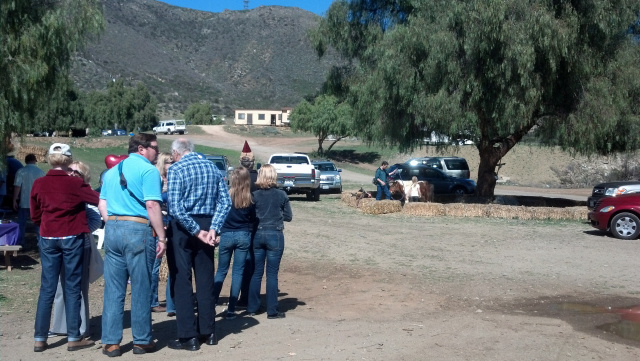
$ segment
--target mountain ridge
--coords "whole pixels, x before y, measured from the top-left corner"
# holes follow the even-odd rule
[[[340,61],[334,53],[318,58],[307,36],[308,31],[317,25],[320,16],[296,7],[262,6],[255,9],[214,13],[183,8],[152,0],[131,0],[124,2],[113,0],[102,0],[106,25],[105,31],[97,41],[91,43],[75,58],[72,74],[75,82],[81,90],[103,90],[111,79],[121,78],[131,85],[142,81],[158,99],[158,110],[160,117],[171,117],[182,113],[190,103],[206,101],[212,104],[214,114],[231,115],[236,108],[277,108],[294,106],[306,95],[313,94],[319,90],[330,67]]]

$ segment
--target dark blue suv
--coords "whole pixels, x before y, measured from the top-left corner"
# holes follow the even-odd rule
[[[398,168],[398,172],[390,177],[395,180],[411,181],[413,176],[417,177],[418,181],[426,181],[433,185],[435,194],[458,194],[456,195],[473,194],[476,190],[476,184],[474,180],[449,176],[439,169],[424,165],[394,164],[389,169],[389,173]]]

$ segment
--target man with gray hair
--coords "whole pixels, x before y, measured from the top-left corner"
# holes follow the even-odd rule
[[[189,139],[179,138],[172,143],[172,156],[175,163],[168,169],[167,180],[169,213],[173,218],[171,225],[173,237],[168,244],[167,257],[171,280],[170,285],[171,295],[175,302],[178,340],[169,340],[168,348],[195,351],[199,349],[201,341],[216,346],[214,289],[213,288],[215,240],[231,207],[231,201],[225,181],[215,165],[201,155],[194,152],[194,145]],[[197,319],[194,309],[194,300],[192,282],[192,269],[195,276],[196,288],[195,298],[197,302]]]

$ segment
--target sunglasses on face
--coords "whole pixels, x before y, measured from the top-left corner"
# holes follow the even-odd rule
[[[72,170],[70,175],[77,176],[83,178],[84,176],[84,174],[78,170]]]
[[[146,148],[150,148],[152,149],[157,153],[159,153],[159,148],[156,144],[155,146],[151,145]]]

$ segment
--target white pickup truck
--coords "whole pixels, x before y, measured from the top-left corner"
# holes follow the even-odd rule
[[[157,124],[153,129],[154,134],[163,133],[168,135],[174,133],[185,134],[186,130],[185,120],[168,120],[166,121],[162,121]]]
[[[277,181],[278,187],[282,189],[289,194],[306,194],[308,200],[319,201],[320,195],[320,171],[315,169],[307,155],[295,153],[293,154],[272,154],[268,163],[274,166],[277,172],[278,177]]]

